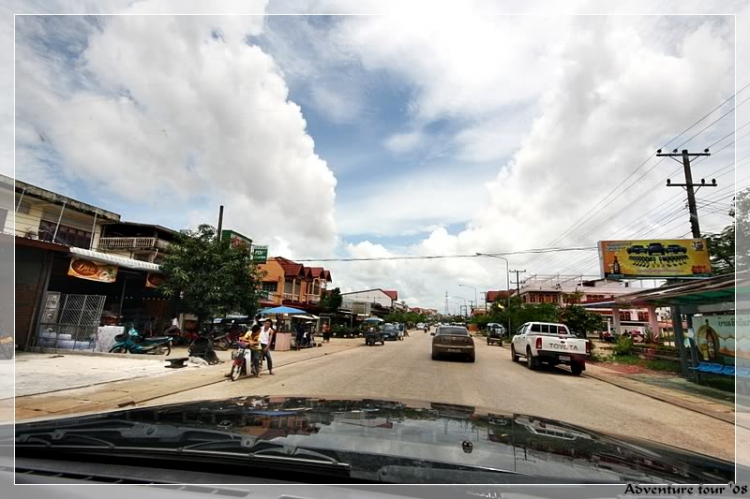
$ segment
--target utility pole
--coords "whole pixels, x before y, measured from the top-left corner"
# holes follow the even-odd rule
[[[224,206],[220,204],[217,232],[217,239],[221,242],[222,234],[223,217],[224,211]]]
[[[526,272],[526,270],[510,270],[509,272],[515,273],[516,275],[516,282],[513,284],[516,284],[517,297],[520,296],[520,280],[519,275]]]
[[[448,316],[450,315],[449,304],[449,299],[448,292],[446,289],[445,298],[445,315]]]
[[[717,187],[716,179],[712,179],[712,183],[707,184],[705,179],[701,179],[701,183],[695,185],[693,182],[690,161],[691,157],[706,156],[710,156],[709,149],[705,149],[702,153],[691,153],[686,149],[679,152],[675,149],[672,153],[662,153],[660,149],[657,152],[657,157],[669,157],[680,163],[675,157],[681,157],[685,178],[685,183],[679,184],[673,184],[669,178],[667,181],[667,187],[682,187],[686,189],[688,200],[688,206],[690,213],[690,219],[692,234],[693,238],[700,238],[701,236],[695,197],[695,187],[699,188],[704,187]]]
[[[711,156],[707,147],[702,153],[691,153],[685,148],[680,153],[676,148],[670,153],[662,153],[661,148],[657,152],[657,157],[669,157],[675,161],[680,162],[677,158],[681,156],[685,179],[685,184],[673,184],[669,178],[667,181],[667,187],[684,187],[687,193],[691,228],[693,238],[701,238],[700,228],[695,197],[696,187],[699,189],[702,187],[717,187],[716,179],[712,179],[711,184],[707,184],[705,179],[701,179],[701,183],[697,184],[693,183],[690,161],[691,157],[706,156]],[[682,374],[685,378],[689,377],[688,361],[684,343],[684,335],[682,325],[682,314],[679,306],[672,306],[672,317],[674,337],[680,356]],[[680,281],[674,280],[667,280],[669,285]],[[694,344],[691,341],[691,349]],[[691,354],[695,352],[691,350]],[[688,321],[690,324],[690,317]]]

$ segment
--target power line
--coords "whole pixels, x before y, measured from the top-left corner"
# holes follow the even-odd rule
[[[652,158],[650,156],[634,170],[619,184],[564,232],[548,244],[551,245],[556,243],[566,236],[577,230],[578,226],[585,224],[598,213],[593,213],[595,209],[605,201],[623,185]],[[733,95],[717,106],[674,138],[661,147],[663,149],[683,135],[734,98],[741,92],[750,86],[749,82]],[[710,123],[700,131],[682,143],[678,148],[687,143],[699,135],[704,131],[728,115],[750,99],[749,97],[728,111],[718,118]],[[613,201],[619,197],[632,187],[641,179],[659,165],[664,160],[662,159],[611,200]],[[530,259],[523,264],[527,265],[534,261]]]
[[[421,260],[444,259],[475,258],[501,256],[530,254],[561,253],[565,252],[592,251],[598,249],[594,246],[588,247],[550,248],[537,248],[525,250],[492,253],[486,252],[470,254],[444,255],[407,255],[383,257],[317,258],[295,259],[296,262],[346,262],[369,261]]]

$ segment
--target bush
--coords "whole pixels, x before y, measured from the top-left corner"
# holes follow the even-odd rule
[[[631,338],[624,336],[620,336],[617,340],[616,344],[614,345],[613,352],[615,356],[626,356],[631,354],[633,350],[633,343]]]

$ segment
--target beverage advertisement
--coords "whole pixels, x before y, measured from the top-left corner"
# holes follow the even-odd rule
[[[736,339],[735,330],[737,325],[747,324],[747,317],[737,316],[731,314],[695,316],[693,325],[697,332],[696,341],[701,360],[709,362],[730,363],[725,358],[737,356]]]
[[[146,288],[159,288],[164,284],[165,280],[164,276],[162,274],[154,273],[148,273],[146,277]]]
[[[78,258],[72,258],[67,275],[83,279],[108,283],[112,283],[116,281],[118,269],[117,265],[106,264]]]
[[[707,277],[711,275],[711,267],[707,243],[705,239],[680,239],[676,240],[636,240],[602,241],[598,244],[602,276],[606,278],[641,278],[645,279],[691,277]]]

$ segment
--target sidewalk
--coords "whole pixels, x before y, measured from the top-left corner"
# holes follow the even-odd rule
[[[206,366],[199,369],[189,368],[174,370],[164,368],[165,363],[162,358],[161,369],[165,375],[150,375],[146,378],[135,378],[58,391],[40,395],[20,396],[15,399],[15,418],[19,420],[61,416],[77,413],[106,411],[135,405],[151,400],[169,395],[226,381],[224,375],[229,369],[229,363],[225,362],[214,366]],[[358,337],[354,339],[334,339],[320,347],[311,348],[297,351],[272,352],[275,368],[345,351],[364,345],[364,341]],[[220,357],[229,356],[231,352],[220,352]]]
[[[676,380],[674,376],[652,376],[647,374],[629,375],[618,372],[597,364],[587,363],[586,367],[585,376],[600,380],[630,391],[637,393],[730,423],[735,424],[735,406],[733,400],[721,400],[721,392],[712,388],[704,387],[682,379]],[[709,396],[708,391],[713,391]]]

